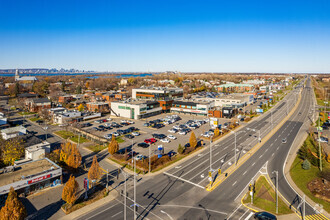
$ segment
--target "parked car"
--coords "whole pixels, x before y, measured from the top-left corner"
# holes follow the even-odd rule
[[[180,130],[178,134],[182,135],[186,135],[188,133],[184,130],[181,130],[181,132]]]
[[[134,136],[130,134],[124,136],[127,138],[132,139],[136,136]]]
[[[129,120],[128,119],[127,123],[132,124],[134,124],[136,122]]]
[[[140,134],[139,132],[132,132],[132,135],[137,136],[141,135]]]
[[[151,144],[156,142],[157,140],[155,138],[151,138],[149,139],[145,139],[144,142],[147,143]]]
[[[130,151],[127,155],[130,157],[136,157],[134,156],[138,155],[138,153],[134,151]]]
[[[149,127],[150,125],[150,123],[144,123],[143,126],[145,127]]]
[[[169,133],[175,133],[179,130],[173,128],[173,129],[168,130]]]
[[[112,134],[116,137],[120,135],[118,132],[113,132]]]
[[[112,135],[111,134],[107,134],[103,136],[105,137],[104,138],[111,140],[112,139]]]
[[[96,120],[96,121],[93,122],[95,123],[102,123],[104,121],[100,120]]]
[[[136,160],[141,160],[146,158],[146,156],[140,154],[136,156],[133,158]]]
[[[101,121],[106,122],[107,122],[107,119],[104,119]]]
[[[170,140],[166,138],[159,140],[164,143],[170,143]]]
[[[166,136],[170,139],[174,140],[177,139],[176,137],[172,135],[170,135]]]
[[[127,123],[127,120],[122,120],[119,122],[123,123]]]
[[[151,145],[148,144],[143,142],[141,143],[140,143],[137,145],[138,147],[147,148]]]

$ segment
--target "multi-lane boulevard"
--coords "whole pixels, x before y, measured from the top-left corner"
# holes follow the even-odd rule
[[[291,145],[302,125],[308,118],[313,96],[308,78],[306,88],[299,87],[291,92],[279,103],[273,109],[236,132],[236,142],[234,134],[227,135],[225,139],[212,143],[212,149],[210,153],[210,147],[162,174],[140,178],[136,188],[136,202],[137,206],[136,217],[140,219],[240,219],[244,214],[247,219],[251,217],[250,211],[241,207],[239,198],[263,166],[267,170],[269,175],[273,177],[272,171],[279,171],[279,191],[292,205],[294,211],[300,203],[299,196],[287,183],[283,173],[283,167]],[[220,168],[226,172],[227,168],[235,165],[235,157],[237,161],[244,154],[248,154],[250,149],[258,143],[259,133],[262,139],[285,118],[297,101],[300,91],[302,98],[294,113],[248,160],[211,192],[206,192],[205,187],[208,182],[208,172],[212,169],[214,173]],[[108,218],[115,219],[134,218],[133,186],[132,177],[127,182],[128,194],[125,208],[123,195],[83,216],[79,219],[103,219]],[[305,215],[313,215],[317,213],[310,205],[306,204]],[[116,189],[122,193],[124,182]],[[301,214],[303,209],[299,208],[297,216]],[[283,138],[287,139],[287,143],[282,143]]]

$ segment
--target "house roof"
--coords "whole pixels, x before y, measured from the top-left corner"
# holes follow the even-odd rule
[[[32,100],[34,103],[44,103],[49,102],[51,101],[47,98],[36,98]]]

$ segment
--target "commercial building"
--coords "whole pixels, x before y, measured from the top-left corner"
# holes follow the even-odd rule
[[[10,189],[12,187],[16,190],[18,194],[22,194],[27,195],[31,194],[35,191],[60,184],[61,184],[61,180],[62,170],[58,165],[51,161],[47,158],[43,158],[35,161],[31,161],[0,169],[0,203],[3,204]]]
[[[64,95],[66,96],[59,96],[58,101],[60,103],[65,104],[71,102],[73,100],[73,96],[69,95]]]
[[[249,104],[253,103],[254,97],[252,94],[229,94],[231,95],[222,96],[224,97],[214,99],[215,104],[214,104],[215,106],[226,107],[231,107],[238,108],[243,107]]]
[[[227,83],[228,84],[224,84],[216,86],[215,87],[218,91],[219,92],[243,92],[250,91],[254,90],[254,85],[248,84],[243,84]]]
[[[142,99],[158,101],[160,105],[161,108],[162,106],[162,112],[170,112],[173,102],[173,100],[177,99],[181,99],[183,96],[183,89],[181,88],[177,88],[157,87],[152,87],[150,88],[146,88],[132,89],[132,98],[135,99]]]
[[[183,89],[181,88],[177,88],[157,87],[153,87],[151,88],[144,88],[132,89],[132,98],[135,99],[139,99],[158,100],[162,100],[166,101],[184,97],[183,96]]]
[[[12,127],[4,129],[1,130],[1,134],[3,139],[6,140],[11,139],[9,138],[14,138],[19,136],[27,134],[26,133],[26,129],[25,127],[21,125],[21,126]]]
[[[208,116],[208,111],[214,106],[214,102],[198,102],[184,101],[174,100],[171,108],[171,112],[175,113],[179,113],[190,114],[195,115]]]
[[[132,102],[124,101],[117,101],[115,102],[111,102],[111,110],[112,108],[111,115],[113,115],[133,119],[137,119],[146,118],[152,116],[157,115],[162,113],[162,106],[161,108],[159,102],[155,101],[130,101]]]
[[[51,101],[47,98],[33,98],[35,99],[26,100],[26,103],[25,103],[30,112],[38,112],[44,109],[50,109],[51,107]]]
[[[93,112],[98,112],[105,113],[109,112],[110,109],[109,104],[110,103],[102,102],[90,102],[86,104],[88,111]]]
[[[58,112],[54,113],[53,116],[53,123],[58,124],[66,124],[71,122],[75,120],[75,118],[78,122],[80,117],[81,118],[82,113],[78,111],[68,111],[64,110],[66,111]]]

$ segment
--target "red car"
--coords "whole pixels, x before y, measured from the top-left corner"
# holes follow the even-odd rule
[[[107,122],[107,120],[105,119],[101,120],[104,122]]]
[[[156,142],[157,140],[153,138],[149,138],[151,139],[145,139],[144,142],[150,144],[152,144]]]

